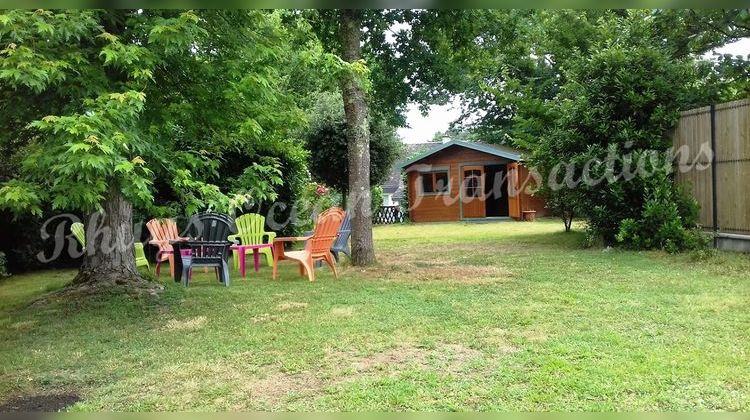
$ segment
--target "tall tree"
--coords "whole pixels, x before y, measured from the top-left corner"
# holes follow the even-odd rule
[[[366,266],[375,262],[375,254],[372,231],[372,219],[370,181],[370,130],[368,118],[368,106],[362,81],[350,72],[342,72],[341,88],[347,125],[349,178],[349,195],[348,202],[352,227],[351,244],[353,265]],[[361,48],[361,11],[346,8],[340,12],[339,33],[343,60],[349,63],[355,63],[362,59]]]
[[[348,162],[348,149],[347,126],[340,94],[321,93],[310,111],[309,125],[304,134],[305,145],[309,151],[309,171],[314,179],[342,193],[344,204],[349,191]],[[375,115],[370,124],[370,182],[372,187],[382,184],[386,180],[401,152],[402,146],[395,129]],[[373,208],[377,208],[382,203],[373,201]]]
[[[370,206],[371,199],[368,187],[368,121],[376,119],[392,126],[404,126],[406,105],[410,101],[417,101],[423,104],[445,102],[448,98],[439,82],[445,73],[442,64],[449,61],[437,58],[436,51],[445,52],[450,50],[446,44],[437,49],[427,48],[422,39],[435,34],[429,24],[419,21],[434,15],[433,11],[390,10],[334,10],[311,11],[304,13],[327,51],[340,56],[350,67],[339,73],[341,89],[343,95],[349,140],[349,186],[358,214],[353,220],[352,248],[354,264],[368,264],[374,261],[372,242]],[[366,65],[368,78],[362,78],[356,69]],[[420,31],[410,30],[418,25],[428,30]],[[451,19],[446,16],[444,22]]]

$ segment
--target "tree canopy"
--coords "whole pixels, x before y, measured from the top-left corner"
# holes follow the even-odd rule
[[[129,225],[130,206],[152,216],[173,216],[207,209],[230,211],[251,205],[266,209],[278,198],[293,202],[306,182],[308,161],[314,176],[344,191],[354,178],[360,188],[381,181],[395,153],[394,127],[404,125],[406,104],[415,101],[423,108],[460,96],[464,114],[450,131],[465,138],[514,145],[529,150],[529,159],[547,177],[560,162],[573,163],[577,174],[586,159],[600,159],[608,153],[664,153],[669,145],[669,132],[680,109],[744,97],[750,92],[747,57],[722,56],[712,61],[701,58],[716,47],[750,35],[750,15],[746,9],[727,10],[279,10],[6,10],[0,12],[0,149],[0,206],[17,214],[68,211],[91,212],[120,208],[122,219],[107,223]],[[649,180],[606,183],[596,188],[565,188],[546,192],[550,205],[583,215],[592,231],[608,240],[634,244],[645,235],[660,236],[650,226],[676,225],[691,229],[691,204],[671,186],[669,173],[660,173]],[[333,117],[308,116],[323,92],[342,91],[341,104]],[[368,220],[355,218],[356,238],[367,238]],[[677,233],[643,247],[684,246],[674,240]],[[654,207],[664,210],[656,223]]]
[[[280,183],[278,161],[258,158],[266,151],[299,149],[291,139],[292,130],[304,120],[291,92],[290,75],[306,58],[303,52],[294,53],[288,46],[297,34],[282,24],[283,12],[99,11],[87,10],[58,12],[13,10],[0,16],[0,38],[3,44],[0,74],[3,106],[16,112],[4,116],[3,126],[15,128],[4,132],[3,145],[18,144],[14,178],[0,189],[2,204],[20,210],[31,209],[38,213],[42,201],[50,201],[54,209],[78,209],[89,211],[99,208],[109,184],[117,182],[128,200],[145,207],[154,205],[154,179],[168,179],[171,192],[188,214],[199,208],[236,206],[244,200],[241,187],[234,196],[208,181],[216,177],[224,153],[242,149],[250,159],[240,178],[253,188],[253,200],[274,199],[273,186]]]

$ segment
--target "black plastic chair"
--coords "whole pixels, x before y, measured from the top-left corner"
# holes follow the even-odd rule
[[[185,286],[189,285],[191,270],[195,267],[214,267],[221,282],[226,286],[230,285],[229,266],[230,247],[233,243],[227,240],[228,236],[234,232],[232,219],[226,215],[215,213],[202,213],[191,217],[188,229],[191,240],[185,241],[177,241],[173,242],[175,257],[179,256],[180,264],[175,267],[175,282],[183,281]]]

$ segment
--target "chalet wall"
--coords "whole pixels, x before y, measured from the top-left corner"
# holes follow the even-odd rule
[[[480,164],[499,164],[508,163],[509,160],[481,152],[458,146],[451,146],[419,161],[407,168],[408,176],[409,203],[412,207],[410,214],[412,221],[417,222],[442,221],[460,221],[460,166],[473,163]],[[418,172],[428,170],[432,167],[448,167],[450,188],[448,194],[417,197],[417,188]]]
[[[411,221],[418,222],[457,221],[461,218],[460,186],[461,178],[460,167],[470,165],[509,164],[510,160],[458,146],[452,146],[418,161],[407,168],[407,177],[409,202],[412,207],[410,213]],[[449,172],[449,179],[450,187],[448,194],[417,196],[419,172],[438,168],[447,168]],[[520,196],[521,204],[521,210],[536,210],[539,217],[546,214],[543,200],[522,192]],[[525,168],[521,167],[519,179],[522,184],[529,173]]]
[[[532,210],[536,211],[536,216],[539,217],[547,216],[549,212],[547,208],[545,208],[545,201],[541,198],[528,193],[528,190],[535,190],[537,186],[535,181],[529,174],[528,168],[522,165],[519,165],[519,188],[521,188],[520,203],[521,211],[527,211]]]

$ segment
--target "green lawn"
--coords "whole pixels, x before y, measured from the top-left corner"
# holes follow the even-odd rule
[[[314,284],[300,278],[294,265],[282,265],[281,281],[271,281],[268,266],[244,280],[235,275],[231,288],[220,287],[210,274],[198,273],[189,290],[161,278],[167,288],[159,299],[133,301],[120,297],[28,307],[28,301],[71,280],[73,271],[51,271],[17,276],[0,281],[0,399],[65,391],[82,397],[70,410],[602,410],[749,410],[750,398],[750,259],[745,255],[721,253],[711,258],[580,248],[582,233],[564,234],[561,222],[544,220],[533,223],[435,224],[377,227],[375,233],[380,265],[365,271],[344,265],[337,282],[324,267]]]

